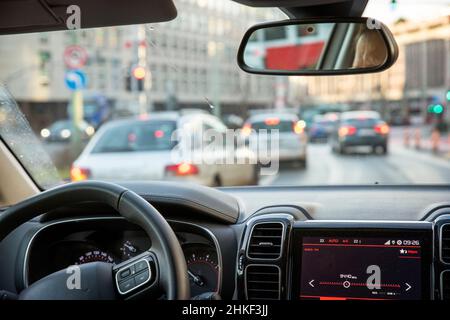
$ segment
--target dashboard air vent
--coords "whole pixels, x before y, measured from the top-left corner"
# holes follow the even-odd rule
[[[443,262],[446,263],[450,263],[450,224],[447,224],[442,226],[441,233],[441,257]]]
[[[246,269],[246,291],[248,300],[280,300],[280,270],[277,266],[263,265],[249,265]]]
[[[447,270],[443,272],[441,276],[441,283],[442,289],[441,287],[442,296],[442,300],[449,300],[450,302],[450,270]]]
[[[259,223],[254,226],[251,233],[248,250],[247,254],[249,258],[258,259],[264,259],[268,260],[280,258],[281,252],[283,233],[284,228],[282,223],[276,222],[262,222],[264,223]]]

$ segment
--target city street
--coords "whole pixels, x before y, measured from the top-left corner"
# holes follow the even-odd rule
[[[395,139],[390,143],[388,156],[363,153],[340,155],[332,153],[328,144],[308,144],[308,164],[306,170],[288,165],[282,165],[278,174],[273,176],[260,177],[260,185],[315,185],[368,184],[437,184],[441,183],[446,184],[450,183],[450,160],[435,156],[426,151],[418,151],[403,147],[401,140]]]
[[[429,139],[422,140],[422,150],[416,150],[411,143],[411,148],[406,148],[403,144],[403,128],[395,127],[391,131],[388,155],[379,155],[373,154],[363,148],[352,153],[343,155],[332,153],[330,146],[326,143],[308,143],[308,161],[306,169],[286,163],[281,163],[278,174],[260,177],[260,185],[305,185],[380,184],[450,184],[450,156],[448,142],[444,142],[440,147],[444,152],[439,156],[433,155],[427,147]],[[65,143],[43,143],[45,148],[65,179],[68,178],[68,163],[72,163],[75,159],[70,154],[70,145]]]

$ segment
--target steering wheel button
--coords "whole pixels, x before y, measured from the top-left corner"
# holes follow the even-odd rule
[[[131,290],[135,287],[136,287],[135,279],[133,278],[131,278],[129,279],[119,283],[119,289],[122,294],[126,293]]]
[[[132,269],[128,268],[124,270],[119,273],[119,278],[122,279],[123,279],[131,275],[131,270]]]
[[[149,280],[149,272],[150,271],[146,270],[140,273],[141,274],[136,275],[134,279],[135,279],[136,286],[140,285],[140,284],[144,283]]]
[[[148,262],[144,260],[142,260],[138,261],[134,266],[136,274],[137,273],[143,270],[148,269]]]

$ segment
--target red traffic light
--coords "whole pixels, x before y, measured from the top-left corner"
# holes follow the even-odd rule
[[[137,66],[133,68],[132,73],[133,77],[138,80],[140,80],[144,79],[146,75],[146,71],[144,67],[140,66]]]

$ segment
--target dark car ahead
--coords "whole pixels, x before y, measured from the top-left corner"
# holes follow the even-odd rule
[[[367,146],[365,147],[371,147],[372,152],[377,153],[386,154],[388,149],[389,126],[381,119],[379,113],[372,111],[352,111],[342,113],[339,120],[336,125],[331,136],[331,142],[332,150],[341,154],[344,154],[348,152],[350,148]]]
[[[313,121],[308,130],[308,137],[310,142],[325,142],[327,141],[335,126],[336,122],[338,118],[338,113],[328,113],[324,115],[316,116]]]

